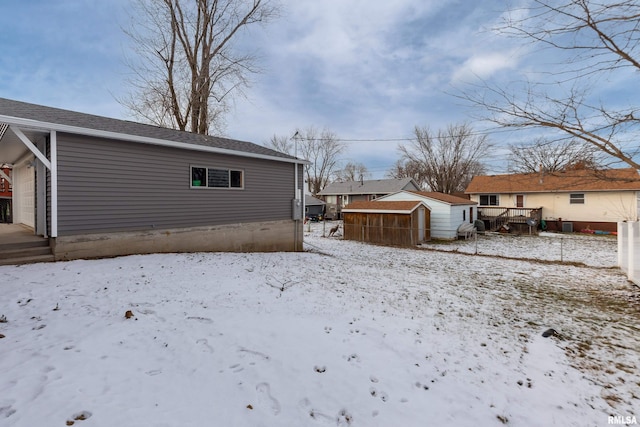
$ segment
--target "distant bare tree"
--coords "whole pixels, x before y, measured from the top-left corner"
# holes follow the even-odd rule
[[[293,137],[290,138],[274,135],[265,146],[292,155],[302,158],[310,162],[305,168],[306,179],[309,191],[314,195],[318,194],[325,187],[338,168],[339,156],[344,151],[344,145],[338,138],[336,134],[326,128],[320,131],[311,126],[305,129],[296,129]]]
[[[424,176],[424,172],[419,163],[406,158],[398,159],[389,171],[387,171],[386,176],[390,178],[398,179],[407,178],[412,178],[421,188],[426,187],[426,181]]]
[[[367,168],[364,164],[360,163],[348,162],[343,169],[339,170],[335,173],[335,181],[341,182],[356,181],[365,180],[369,178],[371,174],[369,173]]]
[[[290,155],[294,155],[294,144],[293,139],[286,136],[278,136],[274,134],[268,142],[264,145],[277,151]]]
[[[268,0],[136,0],[132,16],[132,26],[124,31],[133,41],[137,57],[129,61],[133,75],[130,81],[133,88],[131,95],[118,100],[137,118],[155,125],[189,131],[206,135],[214,128],[220,129],[224,123],[224,114],[228,111],[230,97],[241,92],[248,83],[248,74],[257,72],[254,55],[238,53],[233,44],[242,30],[251,25],[267,22],[277,15],[277,8]]]
[[[474,175],[484,174],[485,170],[482,161],[491,146],[485,135],[476,135],[468,124],[449,125],[446,130],[440,130],[436,133],[431,132],[428,128],[415,127],[416,139],[407,145],[399,146],[404,159],[419,167],[425,184],[430,190],[449,194],[464,191]]]
[[[577,165],[583,165],[584,168],[596,168],[597,164],[594,158],[594,148],[590,145],[572,140],[550,141],[540,139],[531,144],[524,144],[510,145],[509,166],[510,172],[520,173],[555,172],[564,170],[575,167]]]
[[[534,82],[513,82],[508,86],[481,82],[461,96],[478,107],[483,117],[503,127],[545,129],[554,133],[554,140],[559,133],[571,140],[581,140],[617,161],[621,161],[636,169],[640,169],[637,157],[640,152],[637,136],[640,130],[640,107],[636,105],[623,106],[618,99],[607,105],[591,94],[593,88],[598,87],[601,82],[631,75],[637,82],[640,69],[640,2],[636,0],[620,0],[613,2],[589,0],[532,0],[533,6],[509,12],[503,26],[495,30],[510,37],[522,38],[541,48],[539,55],[549,58],[549,53],[564,55],[555,68],[546,61],[539,74],[541,80]]]

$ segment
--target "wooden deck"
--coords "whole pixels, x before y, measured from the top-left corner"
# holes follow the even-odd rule
[[[509,224],[513,224],[526,225],[527,219],[532,219],[539,223],[542,217],[542,208],[519,208],[497,207],[480,207],[478,210],[478,218],[486,223],[486,227],[488,231],[495,231],[499,229],[504,225]]]

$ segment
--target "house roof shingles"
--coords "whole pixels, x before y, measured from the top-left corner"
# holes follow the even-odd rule
[[[292,156],[249,142],[193,133],[189,132],[105,117],[49,107],[12,100],[0,97],[0,116],[12,117],[40,122],[115,133],[204,146],[212,147],[244,153],[256,154],[287,159],[295,159]]]
[[[356,201],[348,205],[342,210],[343,212],[356,211],[383,211],[406,212],[411,212],[419,205],[423,204],[423,202],[415,200],[411,201],[377,201]]]
[[[305,195],[305,205],[309,206],[318,205],[324,205],[327,203],[310,195]]]
[[[387,179],[358,181],[334,182],[329,184],[318,194],[324,196],[328,195],[345,194],[388,194],[402,190],[410,184],[412,184],[411,187],[416,187],[411,178],[405,178],[401,179]]]
[[[601,191],[640,190],[640,176],[636,170],[631,168],[598,171],[584,170],[565,171],[567,172],[516,174],[505,175],[477,176],[472,179],[465,192],[467,194],[494,193],[521,193],[544,192],[593,191]]]

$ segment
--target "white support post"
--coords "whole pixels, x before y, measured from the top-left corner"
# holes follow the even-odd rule
[[[31,152],[44,164],[47,169],[51,170],[51,163],[46,157],[26,136],[19,128],[13,126],[9,126],[12,131]]]
[[[50,156],[51,160],[50,164],[51,206],[50,212],[51,222],[50,236],[55,238],[58,234],[58,190],[57,186],[58,182],[57,171],[57,131],[50,131]]]
[[[629,230],[629,225],[627,222],[623,222],[618,235],[619,247],[620,254],[619,259],[620,264],[619,266],[626,274],[628,271],[629,254],[628,252],[629,244],[628,240]]]

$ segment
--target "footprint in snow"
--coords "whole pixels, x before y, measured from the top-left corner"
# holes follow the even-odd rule
[[[190,316],[185,319],[189,320],[193,320],[197,321],[201,323],[209,324],[213,323],[213,320],[209,318],[196,316]]]
[[[72,415],[71,419],[66,420],[66,425],[69,426],[74,425],[76,421],[81,421],[86,420],[92,416],[92,413],[88,411],[83,411]]]
[[[230,366],[229,365],[229,370],[230,369],[235,373],[237,373],[242,371],[245,369],[239,364],[235,364]]]
[[[274,415],[278,415],[281,409],[278,400],[271,395],[270,386],[268,383],[264,382],[257,385],[256,387],[256,391],[258,395],[258,401],[262,404],[266,405],[273,411]]]
[[[338,426],[349,426],[353,422],[353,418],[351,414],[345,409],[342,409],[338,414],[336,421]]]
[[[379,397],[383,402],[387,402],[388,398],[388,397],[387,393],[383,391],[379,391],[373,387],[371,387],[370,390],[370,395],[373,397]]]
[[[331,424],[331,425],[335,424],[335,418],[325,414],[319,411],[313,407],[309,399],[305,398],[299,402],[300,408],[309,415],[309,417],[315,421],[320,422],[324,424]]]
[[[209,344],[207,339],[204,338],[196,340],[196,344],[200,344],[207,348],[209,352],[213,353],[214,351],[213,347],[210,345]]]

